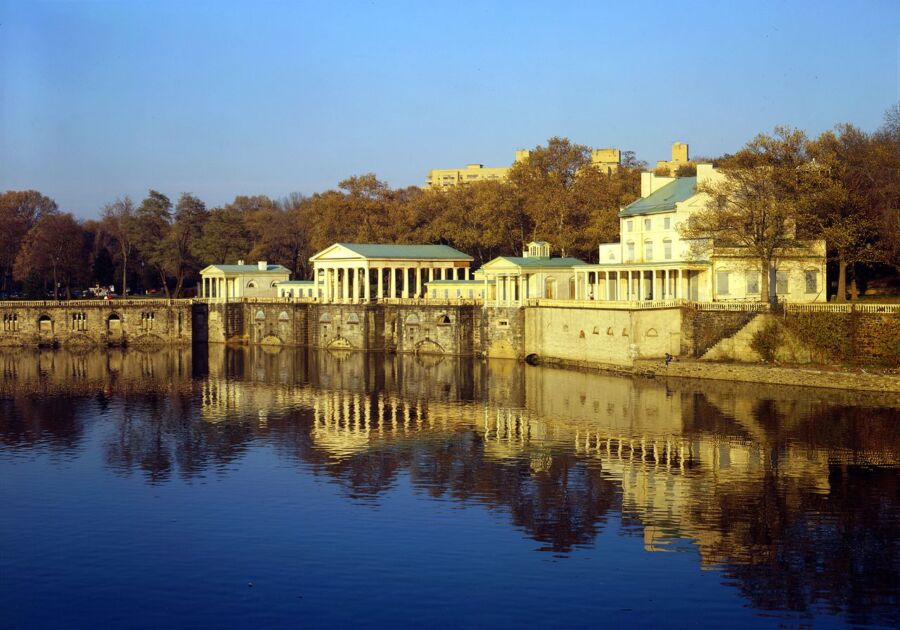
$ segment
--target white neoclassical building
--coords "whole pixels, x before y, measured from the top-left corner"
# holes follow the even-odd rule
[[[762,301],[759,261],[739,247],[721,247],[707,241],[706,247],[696,247],[697,241],[681,239],[678,227],[693,213],[706,207],[707,195],[697,191],[698,184],[724,176],[708,164],[698,164],[696,177],[667,177],[648,172],[642,173],[640,198],[620,211],[620,242],[599,245],[598,264],[576,269],[576,299],[587,300],[628,301],[683,299],[695,301]],[[825,301],[825,241],[806,241],[804,247],[780,252],[775,266],[770,273],[770,293],[780,300],[799,302]]]
[[[241,259],[236,265],[222,264],[210,265],[200,271],[201,279],[199,290],[199,297],[222,302],[245,298],[266,297],[276,297],[278,283],[288,281],[290,277],[290,270],[283,266],[260,261],[254,265],[247,265]]]
[[[528,244],[521,257],[511,256],[500,256],[483,265],[480,271],[483,275],[484,283],[484,295],[488,297],[485,304],[496,306],[521,306],[529,298],[566,299],[575,299],[576,272],[588,264],[579,259],[568,257],[551,257],[550,244],[544,241],[536,241]]]
[[[438,280],[468,280],[473,257],[446,245],[411,245],[336,243],[311,257],[317,294],[323,302],[342,302],[355,303],[364,301],[419,298],[424,297],[426,284]]]

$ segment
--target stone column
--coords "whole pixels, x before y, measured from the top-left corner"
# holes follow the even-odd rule
[[[403,265],[402,270],[403,276],[403,280],[402,299],[409,299],[410,295],[409,290],[409,279],[410,275],[409,270],[410,269]]]
[[[396,270],[392,265],[389,269],[390,273],[389,286],[389,298],[395,298],[397,293],[397,285]]]
[[[363,285],[364,291],[364,302],[368,303],[371,298],[370,276],[371,270],[367,267],[363,269],[364,277],[364,281]]]
[[[664,288],[662,296],[664,300],[669,297],[670,289],[670,285],[669,270],[665,268],[664,273]]]
[[[599,269],[593,273],[595,273],[595,283],[594,296],[594,300],[599,301],[600,299],[600,280]]]
[[[415,297],[418,298],[422,297],[423,292],[422,291],[422,271],[421,267],[417,266],[416,269],[416,286]]]
[[[350,269],[346,267],[342,269],[343,273],[342,294],[342,301],[345,302],[349,301],[350,297],[349,276]]]
[[[645,297],[644,284],[644,271],[642,268],[639,272],[638,285],[638,300],[643,301]]]

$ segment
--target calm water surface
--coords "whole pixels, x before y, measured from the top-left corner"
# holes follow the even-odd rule
[[[895,400],[848,393],[686,381],[676,384],[497,362],[211,347],[208,351],[2,352],[0,358],[0,624],[6,628],[69,627],[468,626],[487,627],[538,626],[781,627],[861,625],[900,626],[900,413]]]

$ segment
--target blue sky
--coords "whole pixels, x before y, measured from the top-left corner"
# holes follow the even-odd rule
[[[266,194],[273,197],[326,190],[347,176],[371,171],[394,187],[423,183],[428,170],[477,162],[497,166],[511,163],[515,149],[537,146],[556,134],[593,147],[612,146],[632,150],[649,162],[667,158],[672,141],[688,141],[693,155],[734,151],[754,135],[785,123],[815,134],[841,121],[875,130],[900,91],[900,4],[897,0],[850,2],[489,2],[272,2],[0,1],[0,190],[36,188],[82,218],[96,217],[102,204],[127,194],[139,201],[151,187],[173,197],[191,191],[214,207],[240,194]]]

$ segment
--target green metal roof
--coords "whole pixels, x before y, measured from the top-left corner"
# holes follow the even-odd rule
[[[581,260],[569,257],[548,258],[532,257],[521,257],[501,256],[494,259],[491,263],[497,260],[503,260],[518,266],[528,268],[565,268],[585,265],[589,264]]]
[[[678,178],[654,192],[647,197],[639,199],[622,209],[619,215],[620,217],[659,213],[674,209],[676,204],[684,201],[696,194],[696,177]]]
[[[472,257],[460,251],[446,245],[413,245],[379,244],[337,243],[340,245],[366,258],[409,259],[447,260],[473,261]]]
[[[277,283],[279,286],[286,285],[313,285],[315,281],[309,280],[296,280],[292,281],[280,281]]]
[[[259,269],[258,265],[237,265],[216,264],[210,265],[200,272],[210,269],[215,269],[225,273],[253,273],[266,272],[273,273],[277,272],[282,273],[290,273],[290,270],[281,265],[273,264],[267,265],[267,269],[263,271]]]

